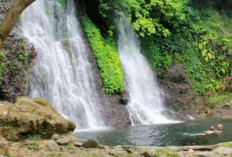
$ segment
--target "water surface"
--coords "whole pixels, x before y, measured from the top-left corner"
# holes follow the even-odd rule
[[[102,144],[113,146],[118,145],[129,145],[136,146],[134,145],[157,146],[174,146],[197,145],[207,145],[216,144],[221,142],[225,142],[232,141],[232,121],[227,120],[213,119],[215,120],[209,119],[199,120],[176,124],[154,125],[147,125],[133,126],[111,130],[104,131],[88,132],[83,132],[75,133],[74,135],[80,138],[89,139],[96,139]],[[219,123],[223,124],[224,128],[222,135],[215,134],[207,136],[192,136],[195,134],[208,130],[211,125],[216,127]]]

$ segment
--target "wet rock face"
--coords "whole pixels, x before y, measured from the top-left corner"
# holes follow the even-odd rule
[[[186,107],[194,103],[194,98],[192,90],[189,84],[188,83],[188,79],[184,69],[184,67],[182,63],[175,63],[171,65],[163,79],[159,80],[161,89],[163,90],[165,99],[167,106],[171,107],[172,109],[179,110],[183,110],[184,105]]]
[[[0,98],[1,100],[14,101],[14,100],[17,96],[26,95],[27,93],[29,78],[29,73],[31,65],[36,55],[35,49],[30,45],[28,43],[22,36],[22,33],[20,27],[20,21],[19,21],[5,41],[3,42],[2,49],[1,51],[4,53],[5,57],[4,61],[5,65],[5,67],[3,70],[2,74],[3,78],[2,83],[0,86]],[[0,0],[0,24],[10,7],[13,1],[14,0]]]
[[[29,135],[39,135],[45,138],[49,138],[54,134],[58,133],[60,134],[69,132],[74,131],[75,127],[74,123],[64,118],[52,107],[48,104],[46,100],[42,99],[40,101],[36,98],[36,102],[32,99],[31,99],[24,97],[20,97],[22,98],[17,98],[16,103],[14,104],[9,105],[9,108],[7,112],[6,118],[7,122],[5,126],[4,126],[2,130],[2,134],[9,140],[19,140],[19,139],[27,137]],[[40,103],[42,102],[46,102],[44,103]]]
[[[168,75],[169,81],[177,83],[187,83],[187,76],[184,70],[184,67],[182,63],[176,63],[172,65],[171,65],[168,71]]]
[[[91,66],[93,71],[92,75],[94,76],[94,80],[96,85],[99,96],[99,100],[101,105],[100,111],[105,123],[107,126],[118,127],[122,127],[127,126],[131,124],[128,111],[127,112],[126,106],[129,100],[129,95],[126,91],[122,94],[115,94],[109,95],[105,93],[102,89],[103,89],[103,85],[99,74],[99,70],[97,66],[96,60],[94,57],[90,47],[89,46],[87,41],[85,40],[86,49],[89,56],[88,56],[90,60]]]
[[[228,105],[228,104],[223,106],[219,108],[218,108],[212,112],[211,117],[214,118],[219,118],[228,119],[232,119],[232,108],[231,107],[232,105]]]

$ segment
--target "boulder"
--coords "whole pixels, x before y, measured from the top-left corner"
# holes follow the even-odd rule
[[[74,146],[78,147],[82,147],[83,143],[84,142],[74,142]]]
[[[55,141],[49,140],[45,140],[38,142],[39,146],[39,147],[41,150],[50,151],[60,151],[60,147]]]
[[[11,105],[8,110],[6,117],[8,122],[7,126],[3,127],[2,132],[5,137],[9,140],[18,140],[29,135],[40,135],[45,138],[50,138],[52,135],[57,133],[60,134],[69,132],[74,131],[75,127],[75,124],[69,120],[66,119],[61,116],[48,102],[43,99],[32,99],[24,97],[19,97],[21,98],[17,98],[15,104]]]
[[[99,146],[98,142],[94,140],[86,140],[85,142],[84,140],[82,147],[89,148],[95,148]]]
[[[232,148],[228,148],[224,147],[220,146],[222,147],[219,147],[213,150],[212,152],[225,156],[232,156]]]
[[[157,154],[156,156],[155,150],[149,150],[145,152],[144,156],[147,157],[157,157]]]
[[[1,126],[5,124],[7,122],[6,117],[9,109],[12,104],[11,104],[7,102],[0,102],[0,124]]]
[[[50,138],[55,141],[59,139],[60,137],[60,135],[59,134],[55,134]]]
[[[59,139],[55,142],[60,145],[65,145],[69,144],[70,140],[70,138],[66,137],[68,138],[64,137]]]
[[[213,155],[214,157],[213,152],[207,151],[202,151],[200,152],[196,152],[192,155],[195,157],[213,157]]]
[[[231,106],[227,104],[222,107],[224,109],[231,109]]]

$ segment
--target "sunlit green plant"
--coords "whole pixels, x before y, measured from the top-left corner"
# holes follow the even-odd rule
[[[112,35],[107,37],[108,38],[103,38],[101,34],[99,29],[93,24],[91,20],[86,17],[81,17],[85,33],[92,49],[95,57],[96,57],[98,66],[100,71],[100,75],[104,84],[104,90],[105,92],[110,94],[123,92],[124,91],[124,87],[123,74],[121,63],[116,48],[116,44],[113,39]]]

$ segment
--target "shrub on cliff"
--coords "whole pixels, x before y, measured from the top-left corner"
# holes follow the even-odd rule
[[[116,48],[116,44],[113,39],[112,36],[108,36],[105,40],[102,36],[99,29],[93,24],[91,20],[86,17],[81,17],[85,33],[92,49],[95,57],[96,57],[98,66],[100,71],[100,75],[102,79],[104,84],[104,88],[105,92],[111,94],[116,93],[123,92],[124,89],[123,74],[121,63]]]

